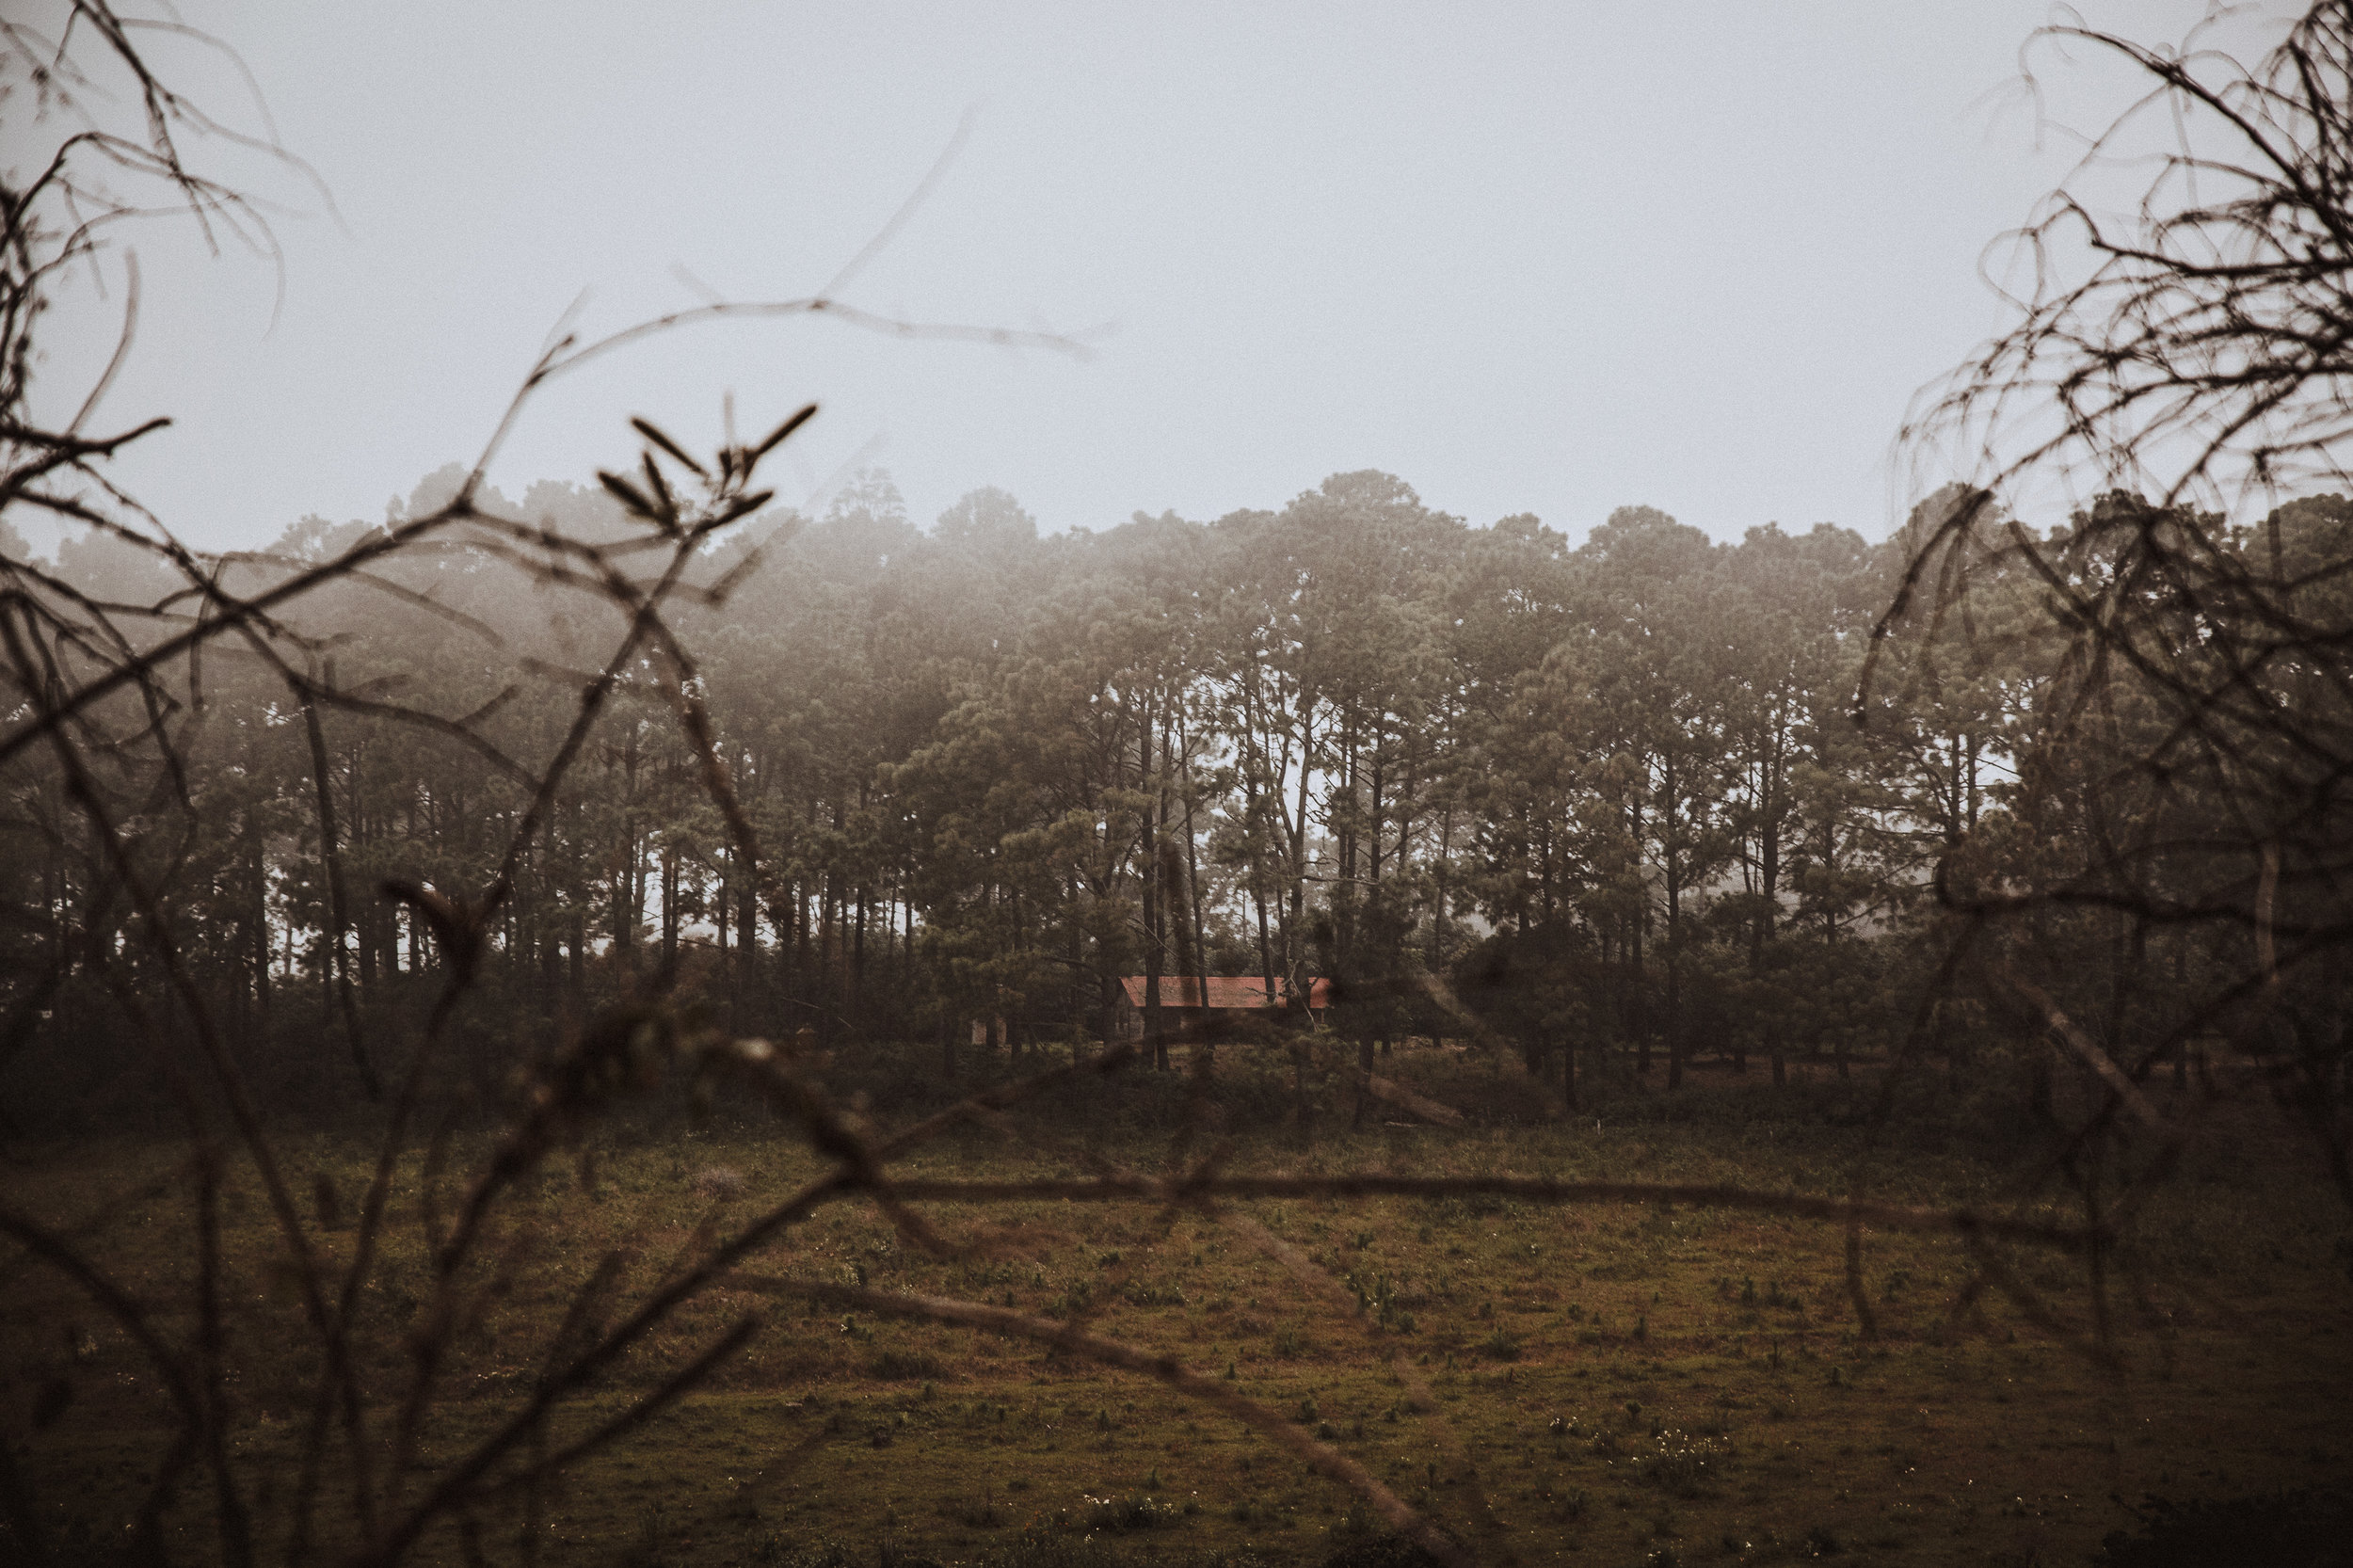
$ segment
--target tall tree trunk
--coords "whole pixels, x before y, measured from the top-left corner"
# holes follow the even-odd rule
[[[1253,879],[1252,897],[1256,914],[1264,998],[1270,1010],[1276,1005],[1278,999],[1273,953],[1271,942],[1267,914],[1267,904],[1264,891]]]
[[[1082,936],[1075,913],[1079,906],[1080,886],[1077,875],[1067,877],[1064,892],[1066,908],[1075,916],[1065,921],[1065,958],[1068,966],[1069,984],[1067,999],[1072,1065],[1077,1065],[1083,1058],[1083,1047],[1086,1031],[1086,1012]]]
[[[868,890],[862,882],[856,889],[856,910],[849,987],[849,1012],[852,1017],[862,1020],[866,989],[866,937],[870,903]]]
[[[1302,967],[1301,936],[1304,927],[1306,879],[1305,837],[1313,759],[1313,697],[1303,690],[1300,699],[1302,744],[1296,808],[1289,823],[1290,885],[1289,891],[1289,916],[1282,923],[1285,976],[1289,989],[1288,1007],[1304,1016],[1307,1008],[1309,986]],[[1304,1095],[1304,1070],[1301,1082]]]
[[[1206,950],[1204,906],[1199,872],[1194,817],[1194,796],[1191,768],[1191,747],[1186,745],[1184,808],[1187,879],[1189,884],[1192,940],[1199,1028],[1195,1033],[1192,1049],[1200,1059],[1196,1064],[1205,1068],[1213,1064],[1212,1047],[1209,1040],[1209,962]]]
[[[1140,891],[1145,964],[1144,1048],[1147,1064],[1156,1069],[1166,1068],[1167,1057],[1160,984],[1162,967],[1160,896],[1160,795],[1152,790],[1153,716],[1147,706],[1140,728],[1138,789],[1147,795],[1144,817]]]
[[[338,1004],[355,1065],[365,1094],[372,1102],[381,1098],[382,1087],[362,1038],[344,938],[348,922],[334,798],[321,724],[315,704],[305,696],[303,707],[317,801],[323,859],[328,892],[328,964],[322,970],[330,1005]],[[331,664],[327,675],[331,683]]]
[[[1678,846],[1664,855],[1667,904],[1667,1041],[1669,1063],[1668,1089],[1680,1089],[1683,1080],[1685,1047],[1681,1002],[1682,939],[1680,926],[1680,904],[1685,867],[1682,849]],[[1667,807],[1666,826],[1673,840],[1679,813],[1676,773],[1671,755],[1663,775]]]
[[[1758,857],[1759,898],[1751,928],[1747,967],[1752,997],[1752,1016],[1766,1015],[1761,997],[1765,947],[1773,931],[1778,869],[1779,832],[1772,824],[1773,811],[1769,789],[1760,784],[1760,798],[1766,801],[1759,828]],[[1733,1029],[1731,1042],[1734,1073],[1744,1077],[1748,1070],[1748,1038],[1744,1026]]]
[[[738,1032],[747,1032],[756,1017],[764,1014],[764,988],[759,964],[760,947],[759,929],[760,901],[755,871],[749,866],[744,867],[733,890],[739,902],[733,998],[735,1011],[733,1026]]]
[[[837,872],[829,868],[819,873],[816,917],[815,966],[812,977],[812,994],[816,1006],[821,1050],[832,1048],[837,1012],[837,952],[836,936]]]
[[[1648,1020],[1645,968],[1642,938],[1643,912],[1638,909],[1629,920],[1628,950],[1630,1011],[1637,1043],[1637,1075],[1646,1079],[1651,1067],[1652,1048]]]
[[[662,902],[661,936],[661,964],[665,973],[676,964],[679,936],[679,856],[674,845],[665,841],[660,853],[660,893]]]
[[[1429,942],[1428,967],[1433,974],[1444,974],[1448,919],[1447,877],[1450,870],[1450,840],[1453,806],[1449,799],[1442,809],[1440,836],[1434,863],[1432,891],[1432,922]]]
[[[1681,978],[1682,952],[1679,920],[1680,889],[1678,877],[1671,872],[1668,889],[1667,987],[1666,1001],[1669,1070],[1668,1086],[1671,1090],[1680,1088],[1683,1082],[1685,1045],[1681,1005]]]
[[[251,835],[250,873],[252,877],[253,961],[255,968],[255,995],[257,1011],[266,1016],[270,999],[270,965],[272,949],[268,911],[268,875],[265,838],[257,826]]]
[[[810,983],[812,941],[810,909],[810,888],[806,879],[793,883],[792,896],[792,955],[789,995],[792,1000],[805,1004],[811,1000]]]

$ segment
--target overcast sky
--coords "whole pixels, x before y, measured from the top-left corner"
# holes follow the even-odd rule
[[[200,546],[260,544],[306,513],[376,520],[427,471],[475,454],[552,327],[584,289],[584,331],[697,302],[678,267],[731,298],[788,297],[819,289],[884,223],[971,115],[969,135],[934,194],[844,296],[917,319],[1094,333],[1094,358],[880,337],[821,319],[698,327],[586,371],[534,401],[493,473],[507,492],[633,457],[624,418],[639,411],[709,445],[729,388],[749,428],[816,398],[825,408],[776,475],[796,500],[859,462],[888,468],[921,522],[981,484],[1011,489],[1048,529],[1111,527],[1139,509],[1201,518],[1282,503],[1337,470],[1383,468],[1475,525],[1528,510],[1577,536],[1621,504],[1651,503],[1728,539],[1753,523],[1835,520],[1878,536],[1913,497],[1889,444],[1911,394],[2005,320],[1977,272],[1981,252],[2073,160],[2011,87],[2045,0],[1540,5],[501,4],[191,3],[179,14],[236,46],[287,145],[317,169],[341,220],[295,180],[221,158],[281,202],[282,268],[151,228],[133,233],[147,281],[136,353],[96,424],[170,413],[177,423],[118,467],[128,487]],[[49,395],[78,399],[115,318],[72,297],[53,325]],[[229,120],[257,125],[236,76],[186,43],[151,34],[152,52]],[[2084,0],[2085,17],[2152,40],[2181,36],[2202,0]],[[2087,124],[2114,104],[2115,76],[2058,72],[2052,107]]]

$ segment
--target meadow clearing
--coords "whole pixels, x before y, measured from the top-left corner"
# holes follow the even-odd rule
[[[1032,1335],[904,1320],[800,1294],[792,1283],[961,1301],[1165,1354],[1338,1448],[1487,1562],[1624,1564],[1813,1559],[1917,1563],[2084,1562],[2146,1497],[2227,1497],[2337,1483],[2353,1461],[2353,1344],[2343,1201],[2261,1093],[2204,1101],[2185,1156],[2100,1263],[2039,1244],[1862,1224],[1849,1274],[1847,1226],[1817,1217],[1685,1201],[1543,1202],[1506,1193],[1260,1199],[1205,1207],[1038,1195],[917,1204],[933,1247],[855,1196],[815,1207],[748,1265],[679,1311],[599,1388],[568,1405],[543,1443],[561,1448],[675,1374],[735,1324],[753,1336],[698,1387],[581,1461],[556,1489],[489,1485],[420,1552],[454,1563],[527,1540],[549,1560],[653,1563],[1320,1561],[1385,1549],[1363,1501],[1222,1408]],[[1716,1077],[1673,1097],[1625,1091],[1583,1114],[1537,1116],[1507,1064],[1433,1051],[1401,1054],[1390,1070],[1473,1110],[1466,1126],[1247,1125],[1226,1134],[1220,1169],[1275,1176],[1356,1172],[1708,1187],[2031,1217],[2043,1208],[2026,1187],[2055,1153],[2032,1135],[1991,1143],[1955,1116],[1864,1117],[1871,1075],[1770,1091]],[[664,1114],[609,1128],[519,1185],[420,1433],[412,1485],[511,1414],[539,1372],[609,1256],[604,1302],[627,1303],[715,1235],[791,1193],[820,1163],[782,1124]],[[11,1490],[44,1501],[43,1535],[74,1558],[120,1540],[158,1464],[158,1387],[131,1338],[63,1278],[18,1258],[5,1289],[7,1399],[31,1412]],[[890,1168],[905,1183],[1085,1181],[1201,1157],[1176,1075],[1139,1075],[962,1129]],[[249,1182],[223,1192],[222,1384],[261,1541],[290,1506],[312,1352],[284,1352],[298,1308]],[[150,1301],[187,1303],[184,1149],[126,1140],[11,1171],[8,1188]],[[392,1410],[414,1381],[414,1325],[427,1293],[421,1152],[402,1168],[357,1339],[371,1400]],[[353,1144],[325,1132],[287,1146],[329,1210],[366,1179]],[[176,1503],[188,1557],[209,1556],[201,1483]],[[1249,1105],[1250,1068],[1227,1065],[1228,1094]],[[351,1217],[328,1212],[328,1247],[349,1243]]]

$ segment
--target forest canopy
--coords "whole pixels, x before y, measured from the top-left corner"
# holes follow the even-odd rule
[[[1956,600],[1880,620],[1913,559],[1964,506],[1978,533],[1996,527],[1983,494],[1950,486],[1881,545],[1831,524],[1721,543],[1651,506],[1623,506],[1578,546],[1529,515],[1477,529],[1427,506],[1401,478],[1338,473],[1276,509],[1042,536],[1013,496],[980,488],[920,529],[884,473],[862,473],[812,520],[771,507],[690,553],[671,621],[692,672],[648,647],[623,666],[473,955],[489,998],[472,1052],[487,1084],[582,1016],[656,980],[741,1034],[938,1041],[952,1077],[962,1050],[1086,1052],[1112,1042],[1126,976],[1253,976],[1277,998],[1334,981],[1328,1025],[1360,1058],[1412,1035],[1506,1042],[1576,1101],[1579,1070],[1683,1073],[1693,1055],[1833,1062],[1906,1038],[1952,1068],[2016,1054],[2022,1006],[2089,1021],[2137,1071],[2235,1026],[2215,999],[2248,964],[2246,929],[2185,921],[2122,967],[2114,914],[2058,906],[1984,936],[1954,977],[1955,888],[2073,887],[2120,836],[2170,832],[2228,804],[2172,792],[2147,810],[2102,780],[2103,738],[2049,701],[2072,655],[2052,584],[2022,568],[1974,573]],[[502,536],[457,533],[310,595],[284,625],[316,650],[301,680],[232,642],[214,646],[187,692],[172,812],[119,793],[146,869],[189,934],[184,961],[276,1092],[332,1103],[439,991],[452,958],[428,900],[377,894],[396,882],[459,903],[493,882],[625,604],[565,594]],[[38,750],[9,760],[14,973],[56,975],[38,1034],[85,1043],[63,1059],[17,1054],[20,1117],[63,1107],[136,1054],[106,984],[136,960],[136,919],[60,771]],[[268,550],[224,563],[221,588],[245,598],[445,504],[467,477],[455,466],[426,479],[383,525],[303,520]],[[97,533],[61,544],[55,580],[97,603],[160,602],[175,586],[156,557]],[[633,536],[624,492],[549,482],[483,507],[597,546]],[[2353,505],[2329,496],[2285,505],[2258,531],[2194,520],[2231,551],[2342,559]],[[2121,493],[2029,537],[2095,580],[2106,563],[2070,545],[2153,509]],[[702,711],[743,822],[714,801],[682,702]],[[124,694],[105,721],[133,735],[152,700]],[[1926,1025],[1919,997],[1942,963],[1949,972]]]

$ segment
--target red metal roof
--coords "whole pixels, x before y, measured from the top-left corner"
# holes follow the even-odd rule
[[[1234,977],[1207,977],[1208,1005],[1220,1010],[1245,1010],[1285,1006],[1289,996],[1287,982],[1277,976],[1272,1001],[1268,997],[1262,976]],[[1163,976],[1160,983],[1160,1000],[1163,1009],[1199,1006],[1201,982],[1193,976]],[[1146,1000],[1146,976],[1128,976],[1121,981],[1128,1001],[1141,1010]],[[1330,982],[1318,977],[1309,982],[1308,1005],[1318,1010],[1329,1004]]]

